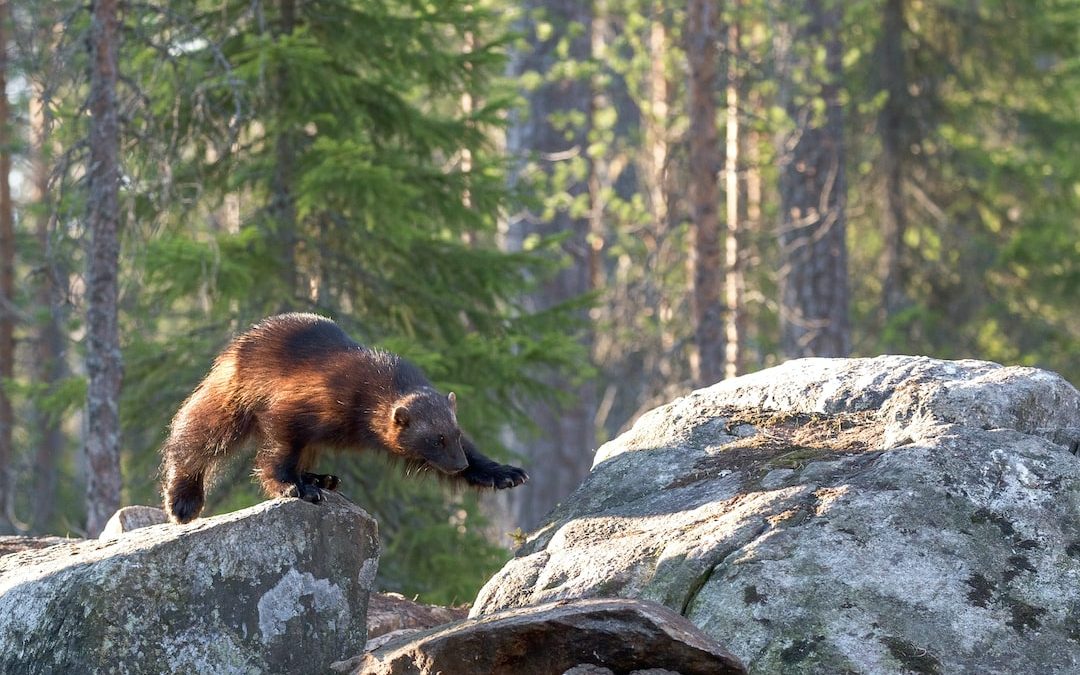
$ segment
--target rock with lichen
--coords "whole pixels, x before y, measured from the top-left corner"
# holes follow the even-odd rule
[[[873,359],[804,359],[705,388],[644,415],[631,430],[598,450],[591,475],[528,538],[515,557],[479,592],[472,616],[568,598],[631,597],[656,601],[678,611],[744,661],[753,673],[797,672],[1064,673],[1080,670],[1080,459],[1069,451],[1080,438],[1080,392],[1054,373],[977,361],[942,361],[919,357],[886,356]]]
[[[0,557],[0,673],[53,673],[324,673],[332,662],[353,654],[366,642],[366,606],[378,564],[377,524],[366,512],[337,495],[331,495],[318,506],[295,499],[269,501],[248,509],[183,525],[162,524],[136,529],[114,539],[62,543]]]

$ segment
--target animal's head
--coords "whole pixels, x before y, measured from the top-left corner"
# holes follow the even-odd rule
[[[457,474],[469,466],[462,445],[462,435],[456,419],[456,398],[453,392],[445,396],[431,389],[426,389],[418,393],[412,394],[398,401],[391,410],[391,419],[398,445],[410,459],[420,459],[445,474]]]

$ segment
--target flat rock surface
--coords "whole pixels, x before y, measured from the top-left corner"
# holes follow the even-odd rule
[[[0,673],[324,673],[331,662],[354,653],[365,640],[366,606],[377,568],[378,544],[376,523],[367,513],[335,494],[317,506],[294,499],[268,501],[248,509],[183,525],[165,524],[141,528],[116,539],[64,543],[0,557]]]
[[[83,540],[79,539],[53,536],[36,537],[34,536],[6,535],[0,537],[0,556],[3,556],[23,551],[40,549],[59,544],[69,544]]]
[[[738,660],[681,616],[661,606],[637,600],[583,600],[512,610],[404,636],[365,654],[334,665],[334,671],[364,675],[417,675],[424,673],[507,675],[561,675],[568,672],[583,673],[677,672],[683,675],[735,675],[746,672]]]
[[[1080,673],[1080,461],[1067,447],[1080,437],[1080,392],[1054,373],[976,361],[942,361],[919,357],[886,356],[873,359],[804,359],[714,385],[643,415],[631,430],[598,450],[592,473],[479,593],[472,616],[569,598],[634,597],[658,602],[685,616],[743,660],[752,672],[873,673]]]

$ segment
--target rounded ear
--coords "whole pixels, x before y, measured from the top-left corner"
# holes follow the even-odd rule
[[[402,427],[408,426],[409,422],[409,414],[407,409],[403,406],[394,406],[392,413],[393,420],[396,424]]]
[[[451,408],[456,414],[456,397],[455,393],[451,391],[447,397]]]

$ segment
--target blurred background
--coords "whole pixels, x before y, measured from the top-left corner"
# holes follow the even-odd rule
[[[158,450],[170,418],[232,336],[273,312],[310,310],[332,317],[358,341],[398,352],[419,364],[442,389],[458,393],[461,423],[485,452],[527,468],[530,484],[498,495],[456,490],[360,452],[324,456],[321,468],[343,476],[342,492],[377,516],[383,541],[380,585],[431,602],[464,602],[509,555],[512,542],[580,483],[598,446],[627,427],[640,413],[701,386],[798,357],[905,353],[1040,366],[1080,383],[1080,1],[1076,0],[527,0],[92,0],[0,0],[0,515],[0,533],[94,536],[119,504],[158,504]],[[219,474],[207,513],[236,509],[261,500],[245,460]]]

